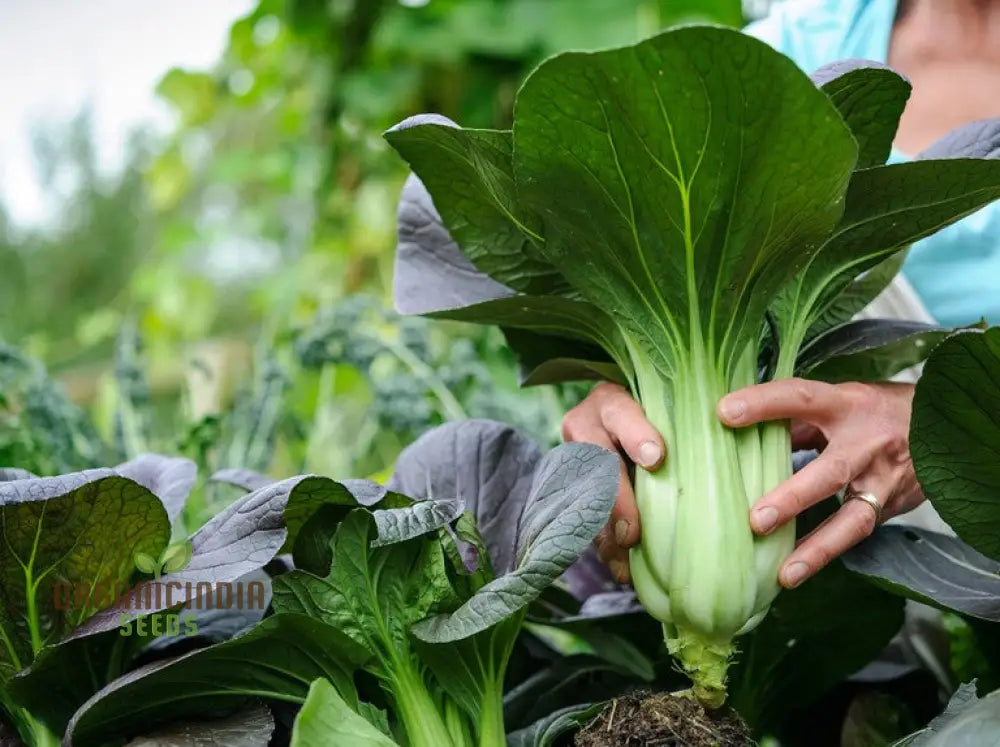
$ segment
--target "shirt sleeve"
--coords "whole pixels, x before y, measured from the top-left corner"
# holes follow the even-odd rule
[[[757,38],[789,57],[808,74],[831,61],[849,56],[846,52],[847,41],[858,18],[866,10],[869,0],[780,0],[772,4],[766,16],[747,25],[744,32]]]

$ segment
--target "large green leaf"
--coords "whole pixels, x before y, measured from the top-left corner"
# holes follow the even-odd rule
[[[715,341],[724,359],[733,357],[760,329],[766,304],[781,285],[797,272],[840,217],[844,190],[857,157],[854,140],[829,100],[792,62],[763,43],[735,31],[711,27],[687,27],[670,31],[632,47],[594,54],[570,53],[549,60],[531,75],[519,93],[514,128],[514,169],[520,202],[541,219],[545,241],[542,252],[582,296],[609,312],[665,372],[674,369],[677,349],[686,349],[693,333]]]
[[[294,614],[279,614],[264,620],[251,631],[235,639],[171,659],[155,663],[126,674],[95,694],[74,715],[67,730],[70,746],[104,745],[118,736],[144,732],[157,725],[237,708],[257,698],[266,698],[287,702],[305,702],[311,682],[319,678],[329,679],[352,708],[358,706],[352,672],[369,658],[368,654],[342,633],[317,620]]]
[[[326,679],[317,679],[311,685],[305,702],[295,719],[291,740],[291,747],[326,747],[331,744],[340,747],[397,747],[397,744],[350,707]]]
[[[970,331],[956,334],[940,344],[928,360],[915,392],[910,434],[910,449],[917,475],[925,494],[942,517],[963,540],[980,552],[1000,561],[1000,328],[995,327],[982,332]]]
[[[110,470],[95,470],[54,477],[0,482],[0,524],[4,536],[0,553],[0,684],[30,663],[43,646],[61,639],[98,611],[112,606],[114,589],[127,587],[136,570],[135,557],[139,552],[158,557],[170,539],[170,526],[162,501],[143,486]]]

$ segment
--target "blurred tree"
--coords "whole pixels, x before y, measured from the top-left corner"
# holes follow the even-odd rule
[[[0,209],[0,299],[0,338],[25,346],[30,353],[44,357],[55,370],[83,361],[106,358],[121,315],[128,302],[126,289],[155,232],[155,222],[145,200],[144,173],[147,150],[142,138],[136,134],[123,158],[124,167],[110,175],[101,170],[96,150],[90,113],[86,110],[68,124],[41,130],[33,136],[36,165],[41,187],[54,196],[61,207],[55,220],[44,228],[21,233],[10,226]]]
[[[175,129],[155,142],[137,136],[118,175],[100,171],[86,112],[67,129],[40,133],[35,149],[41,180],[66,206],[48,229],[15,236],[0,212],[0,337],[44,361],[65,382],[72,400],[88,402],[105,450],[125,459],[144,447],[184,450],[208,467],[245,466],[285,473],[307,469],[343,476],[368,474],[389,465],[404,444],[430,425],[458,417],[497,417],[527,428],[544,441],[557,440],[560,415],[579,393],[578,387],[517,392],[513,360],[496,330],[400,319],[389,312],[396,203],[407,169],[381,138],[384,130],[410,115],[434,110],[468,126],[508,128],[517,86],[543,58],[567,48],[585,49],[628,43],[677,22],[701,19],[739,25],[744,18],[739,0],[259,0],[249,14],[233,22],[221,60],[210,70],[168,70],[157,91],[175,113]],[[28,422],[20,400],[7,404],[10,448],[21,443],[17,424]]]

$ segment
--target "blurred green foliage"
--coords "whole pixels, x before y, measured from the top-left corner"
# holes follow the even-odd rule
[[[212,70],[169,70],[157,90],[176,115],[176,128],[165,137],[136,136],[119,173],[108,176],[99,168],[88,116],[37,137],[36,152],[42,182],[66,206],[56,224],[27,232],[13,229],[0,210],[0,339],[45,362],[58,385],[12,347],[0,369],[23,367],[17,388],[0,379],[0,462],[48,473],[152,449],[190,453],[206,467],[244,466],[280,474],[308,470],[339,476],[371,474],[389,467],[401,447],[430,425],[458,417],[496,417],[525,427],[545,442],[558,441],[560,415],[581,395],[581,388],[517,390],[515,365],[497,331],[399,318],[390,311],[396,201],[407,170],[381,139],[382,131],[415,112],[437,111],[467,126],[507,127],[516,88],[532,68],[553,52],[628,43],[677,22],[700,19],[740,25],[744,17],[738,0],[260,0],[250,13],[234,22],[220,60]],[[42,390],[65,421],[51,453],[32,413]],[[74,456],[63,447],[75,439],[80,448]]]

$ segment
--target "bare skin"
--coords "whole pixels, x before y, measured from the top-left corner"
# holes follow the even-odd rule
[[[893,383],[831,385],[794,378],[757,385],[730,394],[719,403],[718,416],[724,424],[736,428],[771,420],[791,420],[793,448],[818,448],[821,456],[754,504],[749,517],[756,534],[764,535],[849,485],[857,491],[873,493],[883,505],[882,520],[910,511],[924,500],[910,460],[908,438],[913,386]],[[893,30],[888,63],[910,80],[914,88],[897,133],[896,146],[905,153],[916,154],[958,125],[1000,115],[1000,58],[1000,0],[902,0]],[[625,388],[604,382],[564,417],[563,440],[594,443],[622,454],[638,467],[655,471],[669,458],[668,447]],[[862,501],[850,501],[798,544],[781,569],[779,579],[786,588],[797,586],[870,534],[875,527],[875,512]],[[640,540],[639,515],[624,459],[620,487],[610,522],[596,540],[597,551],[620,581],[629,582],[628,550]]]
[[[913,90],[900,124],[895,143],[902,152],[916,154],[953,129],[968,122],[1000,116],[1000,48],[1000,3],[993,0],[911,0],[901,2],[890,42],[888,64],[910,80]]]

